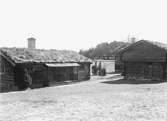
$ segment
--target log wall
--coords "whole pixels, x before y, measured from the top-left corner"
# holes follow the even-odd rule
[[[41,64],[29,63],[27,64],[25,63],[21,64],[17,64],[15,68],[15,80],[19,88],[20,89],[22,90],[27,88],[29,86],[31,88],[37,88],[44,87],[48,80],[47,79],[47,68],[43,65],[45,64]],[[28,75],[30,79],[30,83],[31,81],[30,85],[27,85],[25,75],[26,77],[25,72],[25,68],[28,72]]]
[[[10,91],[17,90],[17,88],[15,84],[14,77],[14,67],[5,59],[0,55],[0,92],[6,92]]]
[[[125,71],[124,69],[125,77],[127,78],[131,78],[135,77],[133,78],[144,79],[155,79],[157,80],[166,78],[164,76],[164,71],[165,71],[163,67],[163,64],[165,63],[149,63],[133,62],[126,62],[125,65]]]
[[[78,80],[78,67],[50,67],[52,68],[48,68],[48,75],[49,85],[50,85],[64,81],[74,80]]]

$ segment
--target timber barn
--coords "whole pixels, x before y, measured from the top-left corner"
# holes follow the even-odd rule
[[[137,42],[132,44],[129,46],[119,51],[118,58],[117,56],[117,61],[119,61],[123,64],[123,68],[122,73],[123,74],[125,78],[135,79],[139,79],[158,80],[162,80],[167,79],[167,45],[157,42],[149,41],[145,40],[141,40]]]
[[[82,80],[89,80],[90,78],[90,68],[91,60],[77,53],[78,52],[63,50],[56,50],[50,49],[52,50],[35,49],[35,39],[33,38],[29,38],[28,41],[28,48],[0,48],[0,92],[5,92],[9,91],[22,90],[26,89],[28,87],[33,88],[37,88],[41,87],[50,86],[58,82],[69,80],[81,81]]]

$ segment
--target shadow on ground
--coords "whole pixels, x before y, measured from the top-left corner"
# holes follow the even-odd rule
[[[100,83],[113,84],[155,84],[167,82],[167,81],[161,80],[162,81],[156,80],[133,80],[121,79],[117,79],[119,80],[109,81],[105,81]]]

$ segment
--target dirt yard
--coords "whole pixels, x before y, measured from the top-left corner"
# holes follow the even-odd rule
[[[20,92],[0,93],[0,121],[167,121],[167,83],[149,83],[151,84],[143,83],[127,83],[122,80],[117,81],[109,78],[108,79],[104,79],[87,82],[83,82],[76,84],[61,86],[51,87],[40,89],[28,90]]]

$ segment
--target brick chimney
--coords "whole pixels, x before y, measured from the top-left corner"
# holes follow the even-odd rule
[[[28,41],[28,49],[36,49],[36,39],[32,37],[27,39]]]

